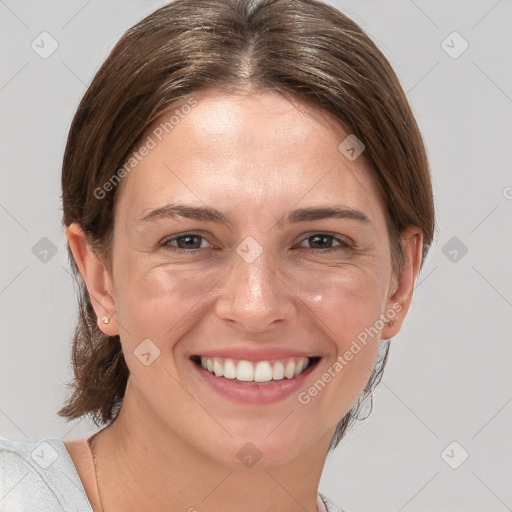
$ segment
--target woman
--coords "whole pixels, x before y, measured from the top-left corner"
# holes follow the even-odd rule
[[[314,0],[178,0],[146,17],[123,36],[95,77],[78,108],[69,133],[62,174],[64,220],[72,265],[80,286],[80,315],[73,344],[74,392],[59,414],[71,420],[89,414],[102,429],[87,440],[67,441],[51,438],[35,443],[1,442],[3,507],[8,510],[179,511],[250,511],[342,510],[317,491],[327,452],[335,448],[383,373],[390,339],[399,332],[411,302],[415,280],[433,237],[434,215],[430,176],[422,138],[398,80],[386,59],[359,27],[335,9]]]

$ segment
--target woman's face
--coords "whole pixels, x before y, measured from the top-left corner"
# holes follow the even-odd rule
[[[211,92],[195,98],[195,106],[180,110],[181,115],[163,129],[159,123],[169,121],[171,112],[158,120],[142,139],[148,150],[123,181],[115,215],[111,284],[115,305],[114,319],[102,329],[109,334],[119,333],[133,384],[125,400],[134,400],[148,427],[158,424],[207,456],[234,463],[247,451],[261,454],[263,463],[285,462],[318,445],[327,446],[338,423],[361,392],[375,364],[380,338],[390,333],[383,320],[396,317],[400,308],[392,298],[398,282],[392,272],[384,208],[364,154],[353,160],[354,151],[343,152],[337,147],[349,135],[333,120],[301,103],[293,104],[277,94],[227,95]]]

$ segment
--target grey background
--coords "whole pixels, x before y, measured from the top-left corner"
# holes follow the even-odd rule
[[[512,511],[512,448],[511,326],[512,322],[511,245],[512,176],[510,172],[511,153],[512,69],[510,64],[512,7],[510,0],[436,1],[415,0],[371,1],[330,1],[364,27],[385,53],[399,75],[424,135],[433,172],[439,228],[434,243],[419,280],[412,308],[403,331],[392,343],[391,357],[369,419],[360,423],[328,458],[320,489],[348,511]],[[0,234],[0,437],[16,440],[37,440],[48,435],[68,439],[87,436],[97,429],[84,421],[67,423],[55,414],[65,399],[75,309],[75,294],[67,260],[60,205],[60,167],[66,136],[74,111],[90,80],[122,33],[142,17],[162,5],[164,1],[0,1],[0,127],[1,143]],[[30,46],[43,30],[49,32],[60,46],[48,59],[41,58]],[[456,59],[447,54],[441,43],[455,30],[468,42],[469,48]],[[456,35],[443,44],[452,53],[463,48]],[[461,464],[464,449],[470,456],[456,470],[449,466]],[[455,440],[461,446],[443,451]]]

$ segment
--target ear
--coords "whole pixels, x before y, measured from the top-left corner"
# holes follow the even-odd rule
[[[72,223],[66,230],[66,237],[75,261],[89,293],[90,299],[97,316],[97,321],[99,329],[105,334],[109,336],[114,336],[120,333],[115,318],[115,305],[112,281],[110,276],[105,266],[98,256],[94,253],[81,227],[76,223]],[[103,319],[109,319],[106,324]]]
[[[385,315],[388,321],[382,330],[382,339],[389,339],[396,335],[401,329],[411,303],[415,284],[421,265],[422,257],[423,235],[422,231],[418,228],[414,227],[409,227],[401,236],[404,264],[402,272],[400,276],[394,274],[391,280],[390,295],[387,302]]]

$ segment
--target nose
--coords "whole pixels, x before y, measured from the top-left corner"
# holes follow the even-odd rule
[[[237,255],[233,254],[234,264],[224,281],[222,289],[216,304],[216,315],[223,320],[228,321],[240,329],[252,333],[262,332],[271,328],[284,325],[292,319],[296,313],[295,299],[297,298],[292,291],[290,286],[276,269],[278,266],[275,261],[271,262],[267,251],[264,250],[255,261],[249,263]]]

